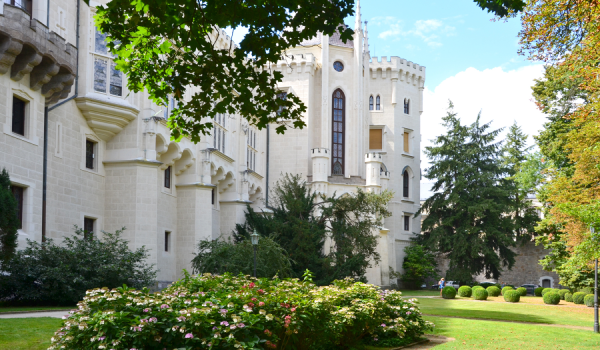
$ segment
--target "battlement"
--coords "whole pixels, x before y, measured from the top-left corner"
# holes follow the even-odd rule
[[[370,152],[365,154],[365,162],[382,162],[382,157],[381,153],[374,152]]]
[[[290,73],[294,72],[299,73],[314,73],[317,66],[316,57],[311,53],[306,53],[302,54],[296,54],[287,56],[275,63],[270,63],[269,65],[271,69],[279,70],[284,72]]]
[[[402,81],[407,81],[412,80],[415,86],[418,81],[421,87],[424,83],[426,72],[426,67],[396,56],[393,56],[388,60],[386,55],[381,57],[372,57],[369,63],[370,74],[373,79],[382,78],[399,79]],[[381,73],[377,74],[379,70]]]
[[[330,156],[329,149],[327,148],[313,148],[311,151],[311,156],[314,157],[328,157]]]

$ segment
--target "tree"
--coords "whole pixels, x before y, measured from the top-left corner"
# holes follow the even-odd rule
[[[454,270],[461,271],[461,281],[472,275],[483,273],[489,278],[498,278],[503,268],[512,268],[515,260],[515,254],[511,248],[515,246],[514,227],[511,216],[510,191],[504,179],[507,170],[501,166],[501,144],[495,142],[495,138],[501,130],[488,131],[490,123],[481,125],[478,118],[471,126],[462,125],[454,112],[451,102],[448,113],[443,119],[447,133],[434,139],[434,146],[426,147],[425,152],[432,164],[426,171],[425,177],[435,181],[432,189],[435,193],[424,203],[417,215],[422,213],[427,216],[423,222],[423,244],[433,251],[442,255],[449,260],[449,273]]]
[[[220,240],[203,240],[198,243],[198,251],[192,262],[192,266],[195,273],[212,273],[221,274],[228,272],[237,275],[241,273],[245,275],[253,275],[254,261],[253,262],[254,247],[248,239],[236,243],[232,241]],[[290,277],[291,273],[291,262],[286,251],[270,237],[263,237],[258,241],[257,252],[257,277],[264,277],[271,278],[276,275],[282,278]]]
[[[530,241],[535,232],[535,226],[539,220],[539,216],[528,197],[535,189],[535,187],[529,187],[532,183],[525,181],[517,181],[517,176],[522,174],[522,168],[527,160],[528,153],[532,147],[526,147],[527,135],[525,135],[515,121],[509,128],[506,138],[506,142],[503,148],[502,161],[502,166],[507,169],[506,186],[507,184],[510,195],[511,212],[514,220],[514,232],[515,238],[523,244]],[[524,175],[518,178],[524,180]]]
[[[410,289],[416,289],[420,287],[427,278],[437,278],[438,272],[436,258],[434,254],[424,246],[415,242],[412,244],[405,247],[404,251],[406,254],[402,265],[404,272],[400,278],[404,285]]]
[[[273,238],[287,253],[292,262],[292,277],[301,278],[307,268],[315,274],[315,283],[322,285],[329,284],[332,280],[348,277],[364,281],[366,269],[379,260],[377,249],[377,231],[381,225],[383,218],[390,216],[387,206],[392,194],[386,191],[380,194],[365,192],[359,189],[355,193],[329,197],[312,192],[299,175],[286,174],[277,182],[270,200],[273,212],[270,216],[255,212],[251,207],[247,207],[246,222],[242,225],[237,225],[233,235],[238,242],[247,239],[255,229],[262,237],[276,234]],[[330,248],[326,250],[325,243],[328,239]]]
[[[353,31],[343,25],[344,18],[353,14],[353,0],[226,1],[222,0],[171,0],[113,0],[104,5],[98,6],[95,18],[99,30],[107,35],[108,46],[115,57],[117,68],[128,76],[128,88],[134,92],[147,90],[151,99],[159,105],[167,106],[169,98],[177,100],[177,107],[170,116],[168,124],[175,139],[185,136],[196,142],[212,128],[211,120],[218,113],[238,113],[261,130],[269,123],[280,125],[275,129],[282,134],[288,121],[295,127],[305,126],[302,116],[307,109],[299,97],[288,92],[286,99],[278,98],[278,83],[282,82],[283,74],[268,65],[283,59],[291,61],[293,57],[285,57],[285,50],[297,46],[321,32],[330,35],[339,30],[343,41],[351,39]],[[225,28],[247,28],[248,32],[238,46],[231,42],[224,32]]]
[[[17,232],[20,224],[17,213],[17,205],[16,200],[11,190],[11,184],[9,175],[6,169],[3,169],[0,175],[0,263],[9,261],[8,260],[13,256],[17,246]]]
[[[489,11],[500,17],[506,17],[519,12],[523,10],[525,5],[525,1],[521,0],[474,0],[475,3],[481,8]]]

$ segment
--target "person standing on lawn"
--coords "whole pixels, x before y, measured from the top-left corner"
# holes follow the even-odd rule
[[[440,296],[442,296],[442,291],[445,286],[445,280],[446,279],[442,278],[441,279],[438,283],[440,291]]]

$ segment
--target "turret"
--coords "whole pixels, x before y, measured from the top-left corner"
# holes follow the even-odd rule
[[[382,154],[374,152],[370,152],[365,155],[366,184],[366,188],[372,191],[378,192],[381,187],[381,173],[380,175],[382,160]]]
[[[329,149],[325,148],[314,148],[311,153],[312,161],[312,175],[313,191],[323,193],[327,193],[328,181],[328,165],[330,161],[330,153]]]

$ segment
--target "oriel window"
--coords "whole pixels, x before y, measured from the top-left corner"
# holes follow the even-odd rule
[[[332,147],[333,151],[332,164],[332,173],[335,175],[343,175],[344,171],[345,149],[344,151],[345,141],[345,97],[343,92],[338,88],[333,94],[333,110]]]

